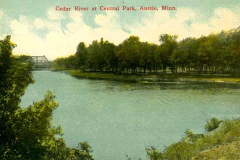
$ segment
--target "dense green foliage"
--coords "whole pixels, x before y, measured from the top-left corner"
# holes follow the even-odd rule
[[[140,41],[139,37],[131,36],[117,46],[111,43],[102,39],[99,43],[97,40],[92,42],[87,48],[83,42],[81,41],[77,47],[77,50],[75,54],[66,58],[59,58],[53,61],[54,68],[76,69],[80,69],[84,71],[93,71],[121,73],[145,73],[158,72],[167,73],[167,71],[173,73],[195,73],[206,74],[204,73],[219,74],[226,73],[235,75],[240,73],[240,28],[234,29],[227,32],[223,31],[217,34],[212,34],[198,38],[187,38],[177,42],[178,35],[161,34],[159,38],[160,45],[152,44]]]
[[[47,93],[42,101],[33,103],[32,105],[26,108],[19,107],[20,99],[29,83],[33,82],[32,74],[31,72],[32,64],[28,56],[13,57],[12,53],[12,49],[17,46],[10,42],[10,36],[7,36],[5,40],[0,41],[0,159],[6,160],[13,159],[23,159],[21,160],[32,159],[36,160],[45,159],[61,159],[92,160],[91,147],[85,142],[79,143],[78,147],[74,148],[70,148],[66,147],[64,139],[62,138],[63,132],[60,126],[56,127],[52,126],[52,116],[54,109],[56,109],[58,105],[54,100],[54,95],[48,91]]]
[[[240,119],[234,119],[232,120],[226,120],[222,121],[222,125],[216,129],[203,135],[204,134],[195,134],[191,131],[187,130],[184,137],[180,141],[169,146],[165,148],[163,152],[158,151],[155,147],[147,148],[146,150],[150,160],[171,160],[204,159],[209,159],[209,157],[215,157],[212,159],[239,159],[240,157],[239,153],[240,149],[239,150],[240,144],[239,142],[240,138]]]
[[[209,132],[219,127],[219,126],[222,121],[223,120],[219,120],[216,118],[212,118],[210,121],[209,120],[205,126],[205,130]]]

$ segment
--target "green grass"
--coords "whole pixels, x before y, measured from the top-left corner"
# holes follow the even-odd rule
[[[91,72],[83,72],[75,70],[68,70],[67,72],[73,76],[81,78],[94,79],[107,80],[124,81],[132,81],[137,82],[139,80],[137,76],[135,75],[128,76],[124,75],[119,75],[111,73],[107,73]]]
[[[180,79],[180,80],[185,81],[194,81],[209,82],[224,83],[240,83],[240,78],[234,77],[230,78],[229,76],[229,78],[223,77],[197,77],[199,78],[195,77],[183,77],[181,78]]]
[[[188,130],[185,135],[180,141],[169,146],[161,153],[157,152],[148,152],[150,157],[159,157],[157,158],[149,158],[156,160],[183,160],[187,159],[192,160],[211,160],[220,159],[225,160],[240,159],[240,119],[233,119],[231,120],[224,120],[217,129],[202,135],[195,134]]]
[[[206,150],[199,153],[193,158],[196,160],[213,160],[217,159],[228,160],[236,160],[240,158],[240,141],[233,141],[235,142],[227,143],[222,145],[216,146],[209,150]]]
[[[135,75],[131,74],[116,74],[112,73],[96,72],[82,72],[78,70],[66,70],[66,72],[73,76],[80,78],[95,79],[105,80],[124,81],[134,82],[143,83],[153,83],[161,81],[179,81],[206,82],[225,83],[240,83],[240,78],[236,77],[226,77],[203,75],[193,75],[173,74],[147,74],[149,75],[143,74],[139,74]],[[60,69],[56,69],[56,71],[62,70]]]

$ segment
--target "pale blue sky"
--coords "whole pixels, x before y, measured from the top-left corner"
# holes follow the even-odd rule
[[[43,0],[39,1],[33,0],[0,0],[0,37],[2,40],[6,34],[11,34],[13,41],[19,45],[14,51],[15,54],[46,55],[50,60],[60,56],[68,55],[75,52],[77,44],[82,41],[88,44],[94,40],[102,37],[116,44],[120,43],[130,35],[138,35],[142,41],[147,41],[153,43],[158,43],[158,38],[160,34],[166,33],[179,35],[179,40],[188,37],[198,37],[202,35],[207,35],[213,32],[219,32],[222,30],[228,30],[237,27],[240,23],[240,11],[239,13],[240,4],[240,0],[96,0],[67,0]],[[64,6],[73,8],[75,6],[89,7],[89,8],[97,6],[97,10],[101,6],[126,6],[135,6],[138,10],[140,6],[155,6],[159,8],[159,12],[153,11],[139,11],[134,12],[130,11],[111,11],[107,12],[103,11],[90,11],[84,12],[80,11],[64,12],[59,12],[55,10],[56,6]],[[161,11],[161,5],[175,6],[178,9],[175,11]]]

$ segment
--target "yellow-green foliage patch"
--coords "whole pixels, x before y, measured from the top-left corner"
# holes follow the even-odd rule
[[[188,130],[182,140],[169,146],[162,152],[151,152],[151,149],[146,149],[150,159],[155,160],[163,160],[161,159],[168,160],[201,160],[199,159],[213,160],[220,159],[225,160],[240,159],[240,119],[234,119],[232,120],[226,120],[221,123],[218,128],[211,131],[205,134],[195,134]],[[150,157],[159,157],[157,158],[152,158]]]

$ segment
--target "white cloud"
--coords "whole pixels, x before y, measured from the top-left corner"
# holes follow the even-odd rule
[[[67,14],[65,18],[68,18],[72,21],[67,24],[65,28],[62,25],[60,17],[54,18],[52,13],[52,17],[44,20],[36,18],[33,22],[26,17],[20,16],[19,20],[13,20],[10,22],[10,26],[13,33],[12,40],[18,44],[18,47],[14,51],[15,54],[20,54],[41,55],[45,55],[50,59],[67,55],[74,53],[79,42],[84,42],[89,45],[94,40],[98,40],[102,37],[116,44],[120,43],[129,36],[126,32],[122,31],[121,25],[118,20],[119,15],[115,12],[110,12],[103,17],[107,20],[107,24],[103,24],[98,28],[93,28],[85,24],[83,20],[83,16],[81,12],[72,11]],[[44,39],[40,38],[40,37],[34,30],[44,28],[45,28],[49,31]],[[96,19],[104,15],[97,15],[95,19],[96,23],[98,20]],[[55,19],[53,21],[49,19]]]
[[[81,12],[71,11],[69,15],[70,19],[72,19],[74,22],[83,23],[83,16]]]
[[[85,32],[89,33],[91,28],[85,24],[83,20],[83,16],[81,12],[71,11],[69,15],[69,16],[72,21],[73,22],[71,22],[67,25],[67,29],[70,33],[74,33],[74,32],[83,34],[83,32]]]
[[[43,53],[44,47],[43,49],[44,44],[43,40],[37,35],[36,35],[31,32],[31,28],[26,17],[21,16],[18,22],[17,20],[10,21],[10,26],[12,30],[13,35],[12,37],[12,41],[16,43],[18,46],[15,50],[14,48],[14,53],[20,54],[39,55],[43,55]]]
[[[192,10],[187,8],[180,8],[176,13],[176,19],[182,22],[184,22],[190,20],[194,20],[195,19],[195,15],[196,15],[195,11]]]
[[[53,59],[57,57],[64,56],[74,53],[79,42],[84,42],[89,45],[94,40],[100,40],[102,37],[107,40],[116,44],[116,45],[120,43],[131,35],[140,36],[141,40],[159,44],[158,38],[160,34],[175,34],[179,35],[179,39],[182,39],[186,37],[199,37],[202,35],[207,35],[213,32],[219,32],[226,29],[231,29],[238,26],[240,24],[238,10],[237,12],[224,8],[217,8],[212,16],[204,22],[198,21],[199,13],[193,10],[186,8],[180,8],[177,10],[175,15],[170,13],[171,11],[160,11],[152,13],[146,11],[146,16],[142,20],[131,25],[129,23],[125,28],[131,32],[129,34],[122,29],[120,18],[118,12],[112,11],[105,14],[99,14],[95,16],[94,20],[98,27],[96,28],[86,25],[83,19],[83,14],[80,12],[73,11],[63,14],[50,8],[48,11],[48,19],[39,19],[31,20],[26,17],[22,16],[17,20],[10,20],[10,27],[12,31],[12,39],[18,46],[13,52],[19,54],[42,55],[46,55],[48,59]],[[34,32],[35,30],[45,28],[49,31],[43,39],[38,33]],[[62,24],[64,18],[70,20],[66,25]],[[0,15],[3,14],[0,10]]]
[[[211,33],[217,33],[223,30],[229,30],[235,28],[237,28],[240,24],[240,16],[239,14],[234,12],[234,10],[232,10],[225,8],[217,8],[216,10],[215,8],[214,15],[209,19],[209,23],[194,23],[193,22],[192,27],[194,31],[193,36],[198,37],[199,37],[202,35],[207,35]]]
[[[33,23],[35,28],[39,29],[43,29],[45,26],[45,24],[43,20],[41,19],[37,19],[39,18],[35,19]]]
[[[239,17],[237,17],[237,15],[230,10],[225,8],[217,8],[214,13],[214,17],[211,19],[210,24],[216,27],[220,27],[220,25],[222,29],[227,30],[231,29],[235,27],[238,27],[240,20],[239,22]]]
[[[65,18],[67,17],[63,14],[66,12],[60,11],[56,11],[56,8],[49,8],[47,12],[48,16],[49,19],[52,20],[60,20]]]
[[[169,12],[173,11],[160,11],[156,12],[152,15],[147,16],[147,18],[143,19],[141,23],[138,22],[131,26],[125,27],[130,30],[132,34],[140,36],[142,41],[148,41],[154,43],[158,43],[158,36],[161,34],[175,34],[179,36],[179,40],[188,37],[199,37],[202,35],[207,35],[213,32],[219,32],[223,30],[227,30],[238,27],[240,23],[240,19],[239,14],[235,13],[229,9],[223,8],[217,8],[215,11],[213,16],[208,19],[205,19],[205,22],[200,22],[197,18],[202,16],[199,12],[186,8],[179,8],[176,12],[176,16],[170,16]]]
[[[95,22],[101,27],[94,29],[94,34],[97,35],[96,38],[99,39],[103,37],[104,38],[107,40],[116,44],[118,44],[120,43],[130,35],[127,32],[123,31],[121,26],[118,13],[114,11],[105,12],[108,14],[106,15],[104,15],[100,14],[95,16]]]
[[[14,20],[10,21],[10,27],[12,31],[14,34],[14,36],[24,36],[28,34],[30,29],[31,29],[31,27],[28,23],[28,21],[27,17],[23,16],[20,16],[19,20]]]
[[[152,15],[149,15],[140,23],[135,24],[129,27],[127,27],[131,32],[131,33],[135,35],[140,36],[142,41],[148,41],[154,43],[158,43],[159,35],[162,34],[168,33],[169,34],[175,34],[179,35],[180,38],[184,37],[190,33],[189,29],[186,26],[186,21],[195,19],[194,18],[194,11],[189,9],[181,8],[179,8],[176,14],[176,16],[170,16],[170,15],[169,11],[160,11],[156,12]]]
[[[113,11],[109,11],[105,13],[107,13],[107,15],[100,14],[95,16],[95,19],[94,19],[97,24],[103,27],[113,28],[117,28],[117,30],[120,26],[119,19],[119,14],[118,16],[117,12]]]

